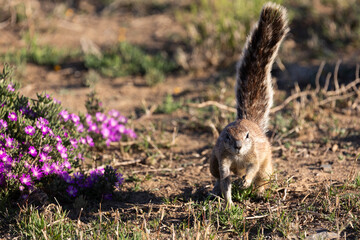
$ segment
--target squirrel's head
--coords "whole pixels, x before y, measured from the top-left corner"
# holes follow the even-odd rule
[[[232,153],[235,154],[245,155],[249,150],[251,150],[253,143],[253,139],[251,135],[250,129],[243,122],[237,121],[233,124],[229,124],[224,130],[222,134],[223,134],[224,140],[224,145],[227,150]]]

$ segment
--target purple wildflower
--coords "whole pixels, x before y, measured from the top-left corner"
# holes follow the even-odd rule
[[[131,129],[127,129],[127,135],[131,137],[132,138],[137,138],[137,136],[135,132]]]
[[[14,148],[13,142],[14,144],[14,139],[10,137],[7,137],[5,140],[5,146],[8,148]]]
[[[125,133],[126,129],[124,125],[120,124],[117,126],[117,130],[122,134]]]
[[[79,181],[83,179],[84,175],[80,172],[75,172],[73,176],[74,176],[75,180]]]
[[[14,92],[15,90],[13,86],[13,84],[8,84],[7,89],[9,92]]]
[[[70,185],[67,189],[68,190],[66,190],[69,195],[69,196],[74,197],[75,197],[78,191],[74,186]]]
[[[78,143],[76,139],[75,138],[71,138],[73,139],[70,139],[70,142],[73,147],[76,148],[78,147],[77,144]]]
[[[37,128],[41,129],[42,126],[47,125],[49,124],[48,120],[44,118],[40,117],[39,117],[36,122],[36,124]]]
[[[54,173],[59,174],[63,173],[62,172],[62,167],[57,163],[53,163],[52,162],[51,167]]]
[[[22,185],[20,185],[19,188],[20,191],[22,191],[26,188]]]
[[[17,114],[15,112],[11,112],[8,116],[8,118],[12,121],[16,121],[17,119]]]
[[[101,131],[101,133],[103,137],[103,138],[107,139],[108,138],[110,134],[110,130],[107,128],[103,128]]]
[[[0,148],[0,159],[1,159],[7,155],[6,150],[4,148]]]
[[[106,120],[106,115],[100,112],[97,112],[95,116],[96,116],[96,120],[99,122],[102,122]]]
[[[77,131],[79,132],[83,132],[84,131],[84,127],[82,123],[81,123],[77,125]]]
[[[34,135],[35,131],[36,131],[34,127],[30,126],[26,126],[25,129],[26,134],[31,135],[31,136]]]
[[[30,146],[29,148],[29,152],[28,152],[32,157],[36,157],[37,155],[37,151],[35,147],[34,146]]]
[[[67,151],[66,147],[63,146],[61,142],[58,142],[56,145],[56,147],[59,153],[66,152]]]
[[[69,184],[74,183],[74,181],[69,174],[65,171],[65,172],[62,173],[61,176],[65,182]]]
[[[46,144],[43,148],[43,151],[47,153],[51,152],[52,148],[50,145]]]
[[[61,152],[60,154],[62,159],[67,160],[68,158],[68,154],[65,152]]]
[[[84,160],[84,158],[82,154],[80,153],[78,153],[77,158],[80,160]]]
[[[9,166],[13,164],[13,160],[11,156],[7,155],[2,158],[2,159],[5,164]]]
[[[48,156],[45,152],[41,152],[43,153],[40,153],[39,158],[40,156],[39,162],[44,162],[48,160]]]
[[[71,165],[69,161],[65,160],[62,164],[63,169],[64,168],[71,169]]]
[[[66,110],[62,110],[59,114],[63,119],[65,122],[69,120],[70,119],[70,115],[69,114]],[[55,99],[54,100],[55,102]]]
[[[1,119],[0,120],[0,129],[4,128],[6,131],[7,127],[7,122],[5,120]]]
[[[98,130],[98,128],[96,124],[95,123],[91,123],[89,126],[89,130],[87,131],[92,132],[97,132]]]
[[[42,125],[41,128],[42,134],[45,135],[49,132],[50,128],[48,126],[44,125]]]
[[[48,175],[52,173],[52,169],[49,164],[45,163],[42,168],[42,172],[43,171],[45,175]]]
[[[85,120],[88,125],[92,124],[92,116],[90,114],[86,114],[86,116]]]
[[[123,123],[127,123],[128,119],[127,118],[123,116],[119,116],[118,119],[119,122]]]
[[[114,118],[110,118],[109,123],[110,127],[115,128],[118,124],[118,123]]]
[[[24,185],[29,186],[33,183],[31,183],[31,178],[29,174],[22,174],[22,175],[19,180],[20,180],[20,182]]]
[[[94,145],[93,139],[89,136],[86,136],[86,140],[89,146],[93,147]]]
[[[31,168],[32,176],[39,180],[41,179],[42,175],[41,169],[39,167],[35,166],[36,167]]]
[[[96,172],[100,175],[104,175],[105,171],[105,168],[104,167],[101,167],[97,168]]]
[[[117,111],[113,109],[109,111],[108,114],[112,117],[116,118],[120,116],[120,113]]]
[[[86,139],[82,137],[79,139],[79,140],[81,144],[86,144]]]
[[[61,137],[58,135],[54,138],[60,143],[62,142],[62,141]]]
[[[31,169],[31,166],[26,160],[24,163],[24,167],[29,169],[30,167]]]
[[[75,114],[71,114],[70,117],[71,115],[71,119],[75,125],[78,125],[80,122],[80,117],[79,116]]]

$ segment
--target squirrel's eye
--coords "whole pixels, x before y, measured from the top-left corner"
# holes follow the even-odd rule
[[[248,131],[245,138],[248,139],[249,137],[249,133]]]

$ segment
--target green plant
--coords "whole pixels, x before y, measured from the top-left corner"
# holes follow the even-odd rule
[[[171,94],[167,94],[162,104],[158,106],[157,110],[156,108],[156,113],[163,113],[170,114],[180,108],[180,107],[184,105],[182,103],[178,101],[174,101],[174,100]]]
[[[25,37],[25,39],[27,46],[14,51],[7,51],[4,55],[0,56],[0,59],[5,62],[9,62],[17,65],[21,65],[28,62],[34,63],[40,65],[54,66],[59,64],[66,60],[66,59],[73,58],[79,55],[79,51],[71,51],[54,47],[48,45],[42,46],[38,45],[36,37],[31,37],[28,33]]]
[[[190,6],[190,12],[178,12],[177,16],[183,23],[186,27],[188,35],[188,43],[195,51],[198,56],[199,52],[205,60],[210,64],[216,65],[234,57],[239,57],[236,53],[240,53],[243,44],[252,26],[255,22],[264,3],[269,2],[266,0],[257,0],[253,1],[239,0],[230,1],[224,0],[199,0],[193,2]],[[279,3],[282,1],[274,1]]]
[[[41,188],[52,196],[57,195],[61,197],[66,192],[64,200],[72,200],[79,192],[89,196],[100,197],[103,193],[104,198],[111,198],[114,188],[120,186],[123,180],[122,175],[109,166],[92,170],[87,174],[74,171],[84,159],[84,154],[89,152],[91,148],[104,143],[108,144],[113,141],[119,141],[123,135],[136,136],[133,130],[125,128],[126,118],[114,110],[109,111],[109,117],[99,111],[99,105],[95,98],[88,103],[88,108],[92,115],[88,114],[84,117],[69,113],[63,108],[58,100],[52,98],[47,94],[38,94],[36,99],[30,99],[18,93],[18,84],[14,83],[11,78],[9,69],[6,64],[0,77],[0,164],[0,193],[7,192],[15,196],[21,194],[25,199],[36,188]],[[6,195],[1,195],[1,201],[11,199]]]
[[[164,80],[166,73],[172,71],[176,68],[176,64],[167,58],[160,54],[154,55],[147,54],[140,48],[125,42],[120,42],[117,46],[106,51],[100,56],[89,54],[85,55],[85,66],[91,69],[94,69],[98,71],[102,74],[109,77],[115,77],[131,75],[145,75],[147,83],[151,85],[155,84]]]

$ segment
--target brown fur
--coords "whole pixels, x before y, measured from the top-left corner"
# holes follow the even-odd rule
[[[263,8],[258,22],[255,26],[244,47],[242,55],[237,68],[237,84],[236,88],[237,110],[237,119],[248,119],[253,121],[259,125],[265,133],[267,130],[269,111],[273,101],[273,93],[271,79],[271,68],[279,47],[283,39],[288,31],[286,14],[286,10],[282,7],[273,3],[267,3]]]
[[[259,189],[259,194],[264,191],[264,183],[269,178],[272,173],[272,159],[271,146],[266,136],[270,108],[272,104],[273,92],[271,81],[271,68],[281,42],[288,31],[286,16],[286,10],[282,7],[273,3],[266,3],[262,10],[259,21],[248,38],[244,48],[243,53],[238,65],[236,94],[237,102],[237,120],[224,128],[216,142],[210,160],[210,172],[217,180],[213,192],[217,194],[221,192],[229,206],[232,205],[231,194],[231,184],[230,173],[233,172],[238,175],[245,173],[243,180],[243,187],[248,188],[253,182]]]

